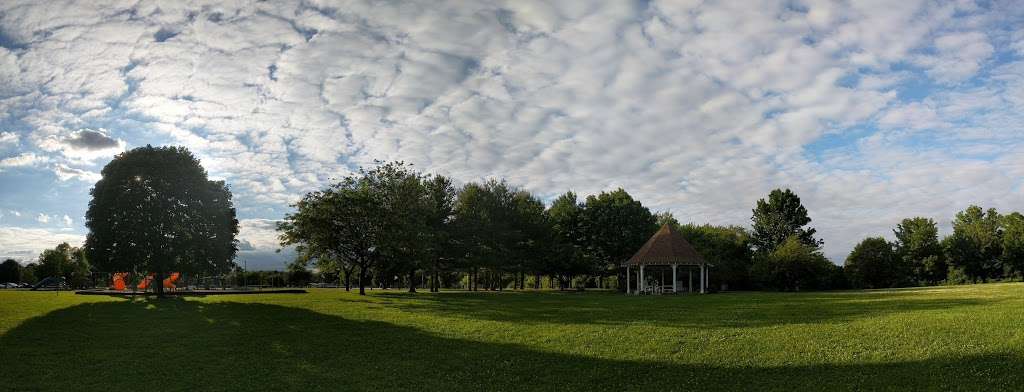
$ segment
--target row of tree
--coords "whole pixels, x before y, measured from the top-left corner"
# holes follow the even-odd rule
[[[711,285],[730,288],[824,289],[834,287],[838,268],[822,256],[806,210],[792,191],[775,190],[754,209],[752,232],[737,226],[682,225],[669,213],[654,214],[621,188],[580,199],[573,191],[561,194],[547,207],[537,196],[502,181],[470,182],[456,189],[451,179],[440,175],[425,175],[400,162],[390,162],[344,178],[325,189],[309,193],[294,205],[295,210],[278,225],[282,246],[295,246],[300,256],[291,269],[314,264],[320,272],[337,275],[345,287],[358,286],[362,294],[368,286],[392,287],[403,283],[412,291],[424,280],[431,291],[463,282],[468,290],[514,288],[540,287],[546,276],[558,283],[558,287],[620,287],[625,275],[622,264],[663,224],[673,224],[715,268]]]
[[[72,287],[88,287],[91,283],[92,267],[88,262],[83,249],[71,246],[67,243],[61,243],[54,248],[45,250],[38,256],[38,261],[24,266],[12,259],[5,260],[0,266],[0,283],[7,282],[19,282],[33,284],[46,277],[62,277],[66,283]]]
[[[878,288],[949,283],[984,282],[993,280],[1020,279],[1024,276],[1024,215],[1018,212],[1002,215],[995,209],[986,210],[973,205],[957,214],[952,222],[953,232],[940,240],[936,222],[928,218],[918,217],[905,219],[893,230],[896,240],[891,242],[879,237],[867,238],[857,245],[846,260],[845,267],[851,286],[861,288]]]

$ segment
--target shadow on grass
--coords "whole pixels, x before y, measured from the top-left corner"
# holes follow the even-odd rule
[[[128,301],[76,305],[26,321],[0,337],[0,389],[21,390],[400,390],[744,390],[755,389],[778,390],[970,389],[989,390],[1018,388],[1024,371],[1024,359],[1018,355],[999,354],[883,364],[824,365],[791,367],[735,367],[610,360],[539,351],[516,345],[486,343],[440,337],[416,329],[373,321],[355,321],[299,309],[266,304],[210,303],[182,300]]]
[[[521,323],[594,324],[614,325],[641,322],[649,324],[702,328],[729,327],[751,327],[807,323],[849,322],[860,318],[880,316],[900,312],[932,311],[936,310],[949,311],[961,310],[974,306],[994,304],[998,301],[967,298],[939,298],[923,296],[908,292],[872,292],[774,293],[751,292],[709,295],[653,296],[627,296],[615,293],[524,292],[502,293],[443,292],[439,294],[419,294],[379,292],[372,295],[389,306],[412,312],[422,312],[450,317]]]

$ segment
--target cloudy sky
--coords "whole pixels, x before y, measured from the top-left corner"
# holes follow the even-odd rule
[[[775,187],[790,187],[802,197],[833,261],[841,263],[854,243],[866,236],[886,235],[902,217],[931,216],[948,232],[951,215],[972,203],[1004,210],[1024,210],[1024,9],[1019,2],[825,1],[485,1],[203,2],[8,0],[0,2],[0,256],[27,260],[60,241],[81,243],[89,191],[103,165],[116,153],[140,145],[183,145],[195,152],[212,175],[231,184],[242,225],[240,259],[266,269],[281,265],[272,228],[295,198],[376,159],[401,160],[466,181],[501,176],[548,199],[569,189],[585,195],[622,186],[653,210],[670,210],[682,221],[748,225],[753,204]]]

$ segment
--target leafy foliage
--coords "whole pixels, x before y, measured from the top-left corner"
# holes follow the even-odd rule
[[[159,147],[145,146],[119,154],[102,169],[102,177],[91,191],[92,198],[86,216],[86,226],[90,229],[85,246],[85,252],[98,269],[109,272],[122,271],[150,272],[164,274],[172,271],[222,273],[234,268],[233,259],[237,251],[238,222],[235,217],[231,193],[223,181],[212,181],[195,157],[184,147]],[[154,285],[159,291],[163,285]]]
[[[743,289],[752,287],[750,270],[753,265],[750,234],[746,229],[736,226],[718,226],[707,224],[702,225],[688,224],[677,226],[679,231],[694,247],[706,261],[714,266],[710,284],[711,288],[724,286],[729,289]]]
[[[752,216],[753,227],[752,242],[758,252],[764,254],[771,253],[778,247],[790,238],[794,236],[806,245],[813,247],[820,247],[824,242],[814,238],[816,230],[812,228],[805,228],[811,221],[806,208],[802,205],[799,197],[789,189],[776,189],[770,192],[768,200],[762,199],[758,200]]]
[[[22,266],[16,260],[10,259],[6,259],[0,265],[0,283],[6,283],[11,282],[16,283],[22,281]]]
[[[897,256],[903,260],[911,269],[911,275],[921,282],[934,284],[945,279],[948,268],[938,236],[938,229],[934,220],[922,217],[916,217],[902,220],[893,231],[896,238],[895,244]]]
[[[816,290],[834,288],[835,284],[835,276],[838,272],[839,268],[826,259],[817,248],[806,244],[799,236],[794,235],[790,237],[768,255],[757,257],[752,268],[752,274],[756,280],[762,287],[787,291],[793,291]]]
[[[47,249],[42,252],[39,257],[39,264],[34,268],[34,272],[39,278],[54,277],[62,277],[67,283],[73,287],[85,287],[89,281],[91,274],[91,266],[87,260],[85,252],[81,248],[73,247],[66,242],[58,245],[52,249]]]
[[[624,270],[618,267],[638,250],[657,230],[655,216],[640,202],[634,199],[624,190],[620,188],[611,192],[602,192],[595,196],[588,196],[584,205],[581,222],[583,236],[587,245],[585,252],[607,271],[617,271],[624,280]]]
[[[887,288],[905,285],[909,282],[909,268],[893,249],[893,245],[881,237],[872,237],[864,240],[855,247],[845,261],[844,270],[849,278],[849,282],[856,288]]]
[[[1002,264],[1000,258],[1002,251],[1002,242],[1000,230],[1001,218],[995,209],[983,211],[981,207],[972,205],[965,210],[958,213],[953,222],[953,234],[945,243],[945,249],[948,259],[953,267],[960,269],[969,279],[985,281],[999,276],[1002,271]]]

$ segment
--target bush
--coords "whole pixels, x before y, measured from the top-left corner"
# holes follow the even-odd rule
[[[753,279],[763,288],[785,291],[797,291],[831,289],[835,280],[842,280],[835,277],[839,268],[822,255],[818,248],[804,244],[798,237],[793,236],[788,239],[773,252],[765,256],[758,257],[753,266],[751,272]]]

